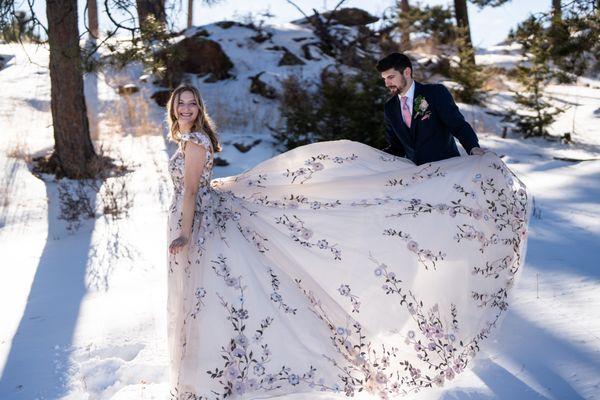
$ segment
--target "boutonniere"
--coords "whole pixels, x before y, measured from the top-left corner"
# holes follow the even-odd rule
[[[415,114],[415,118],[421,117],[422,121],[427,119],[431,116],[431,112],[429,109],[429,105],[427,101],[424,97],[423,95],[418,95],[420,96],[417,96],[414,102]]]

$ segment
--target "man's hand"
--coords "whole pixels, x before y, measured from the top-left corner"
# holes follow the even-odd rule
[[[470,152],[471,155],[484,155],[486,151],[479,147],[473,147]]]

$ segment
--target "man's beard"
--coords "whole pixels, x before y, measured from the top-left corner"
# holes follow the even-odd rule
[[[400,76],[401,81],[401,85],[400,87],[396,86],[389,86],[388,88],[391,92],[392,96],[395,96],[403,92],[407,87],[407,81],[405,77],[404,76]]]

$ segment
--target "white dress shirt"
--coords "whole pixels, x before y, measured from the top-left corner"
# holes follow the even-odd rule
[[[413,104],[414,98],[415,84],[414,80],[413,80],[411,85],[407,92],[404,96],[407,97],[407,103],[411,116],[413,113]],[[402,104],[402,99],[403,95],[399,94],[398,95],[400,102],[401,106]]]

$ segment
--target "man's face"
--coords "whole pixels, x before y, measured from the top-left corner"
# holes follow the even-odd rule
[[[403,94],[408,90],[412,81],[410,77],[410,68],[405,68],[402,73],[393,68],[388,69],[380,73],[383,79],[384,79],[385,85],[390,91],[392,95]]]

